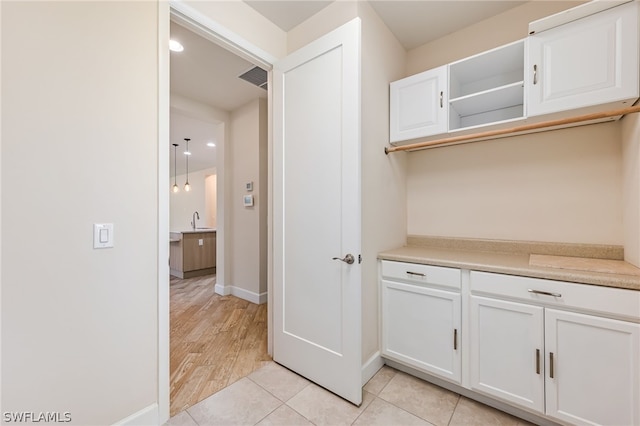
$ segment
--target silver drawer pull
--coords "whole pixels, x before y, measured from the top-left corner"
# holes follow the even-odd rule
[[[528,289],[528,292],[536,294],[545,295],[555,297],[561,297],[563,296],[559,293],[556,293],[543,291],[531,289]]]
[[[419,273],[410,271],[406,271],[406,274],[414,276],[425,277],[427,276],[423,273]]]

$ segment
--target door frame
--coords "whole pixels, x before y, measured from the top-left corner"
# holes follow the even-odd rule
[[[212,19],[189,6],[179,0],[158,1],[158,177],[158,338],[158,385],[158,412],[159,424],[163,424],[169,419],[170,407],[170,371],[169,276],[169,196],[170,156],[169,143],[170,91],[170,69],[169,54],[170,23],[172,19],[196,33],[250,62],[268,70],[268,86],[272,87],[272,66],[278,59]],[[268,177],[267,182],[268,194],[267,255],[268,259],[267,282],[267,303],[272,304],[272,219],[272,133],[271,129],[272,117],[272,93],[268,90]],[[226,242],[224,233],[228,225],[223,214],[218,223],[217,247],[224,252]],[[267,314],[268,353],[272,354],[272,312]],[[218,197],[227,198],[223,185],[218,184]]]

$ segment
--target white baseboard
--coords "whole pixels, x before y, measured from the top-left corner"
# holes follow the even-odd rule
[[[384,362],[380,355],[380,351],[377,351],[363,364],[362,369],[362,385],[364,386],[377,372],[384,364]]]
[[[214,289],[216,294],[218,294],[222,296],[230,295],[231,293],[231,288],[230,286],[226,287],[222,285],[216,283]]]
[[[155,403],[113,424],[115,426],[157,426],[159,423],[159,414],[158,405],[159,404]]]
[[[256,304],[263,304],[267,302],[267,298],[268,292],[260,293],[260,294],[244,289],[234,286],[224,286],[216,283],[215,288],[215,292],[220,295],[224,296],[228,295],[232,295]]]

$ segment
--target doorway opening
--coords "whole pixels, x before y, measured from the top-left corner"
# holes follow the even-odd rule
[[[237,78],[257,65],[205,38],[171,13],[170,36],[184,46],[183,52],[172,52],[170,58],[170,117],[171,187],[177,182],[180,191],[169,195],[171,240],[170,261],[172,274],[169,285],[169,385],[170,417],[250,373],[271,359],[267,352],[266,266],[267,210],[267,139],[266,122],[267,90]],[[187,266],[186,239],[194,240],[192,256],[202,256],[211,235],[215,237],[214,252],[206,254],[214,263],[212,272],[206,263]],[[173,262],[175,247],[182,243],[182,271],[177,271]],[[189,139],[189,154],[185,154],[186,144],[185,138]],[[183,185],[188,179],[190,191],[185,191]],[[215,186],[215,194],[211,195],[212,178]],[[250,196],[251,206],[244,202]],[[256,253],[249,251],[258,245]]]

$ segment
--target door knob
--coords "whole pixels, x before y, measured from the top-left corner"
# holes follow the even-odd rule
[[[344,262],[348,264],[353,264],[355,261],[355,259],[353,255],[352,254],[348,254],[343,258],[335,257],[331,259],[334,260],[339,260]]]

